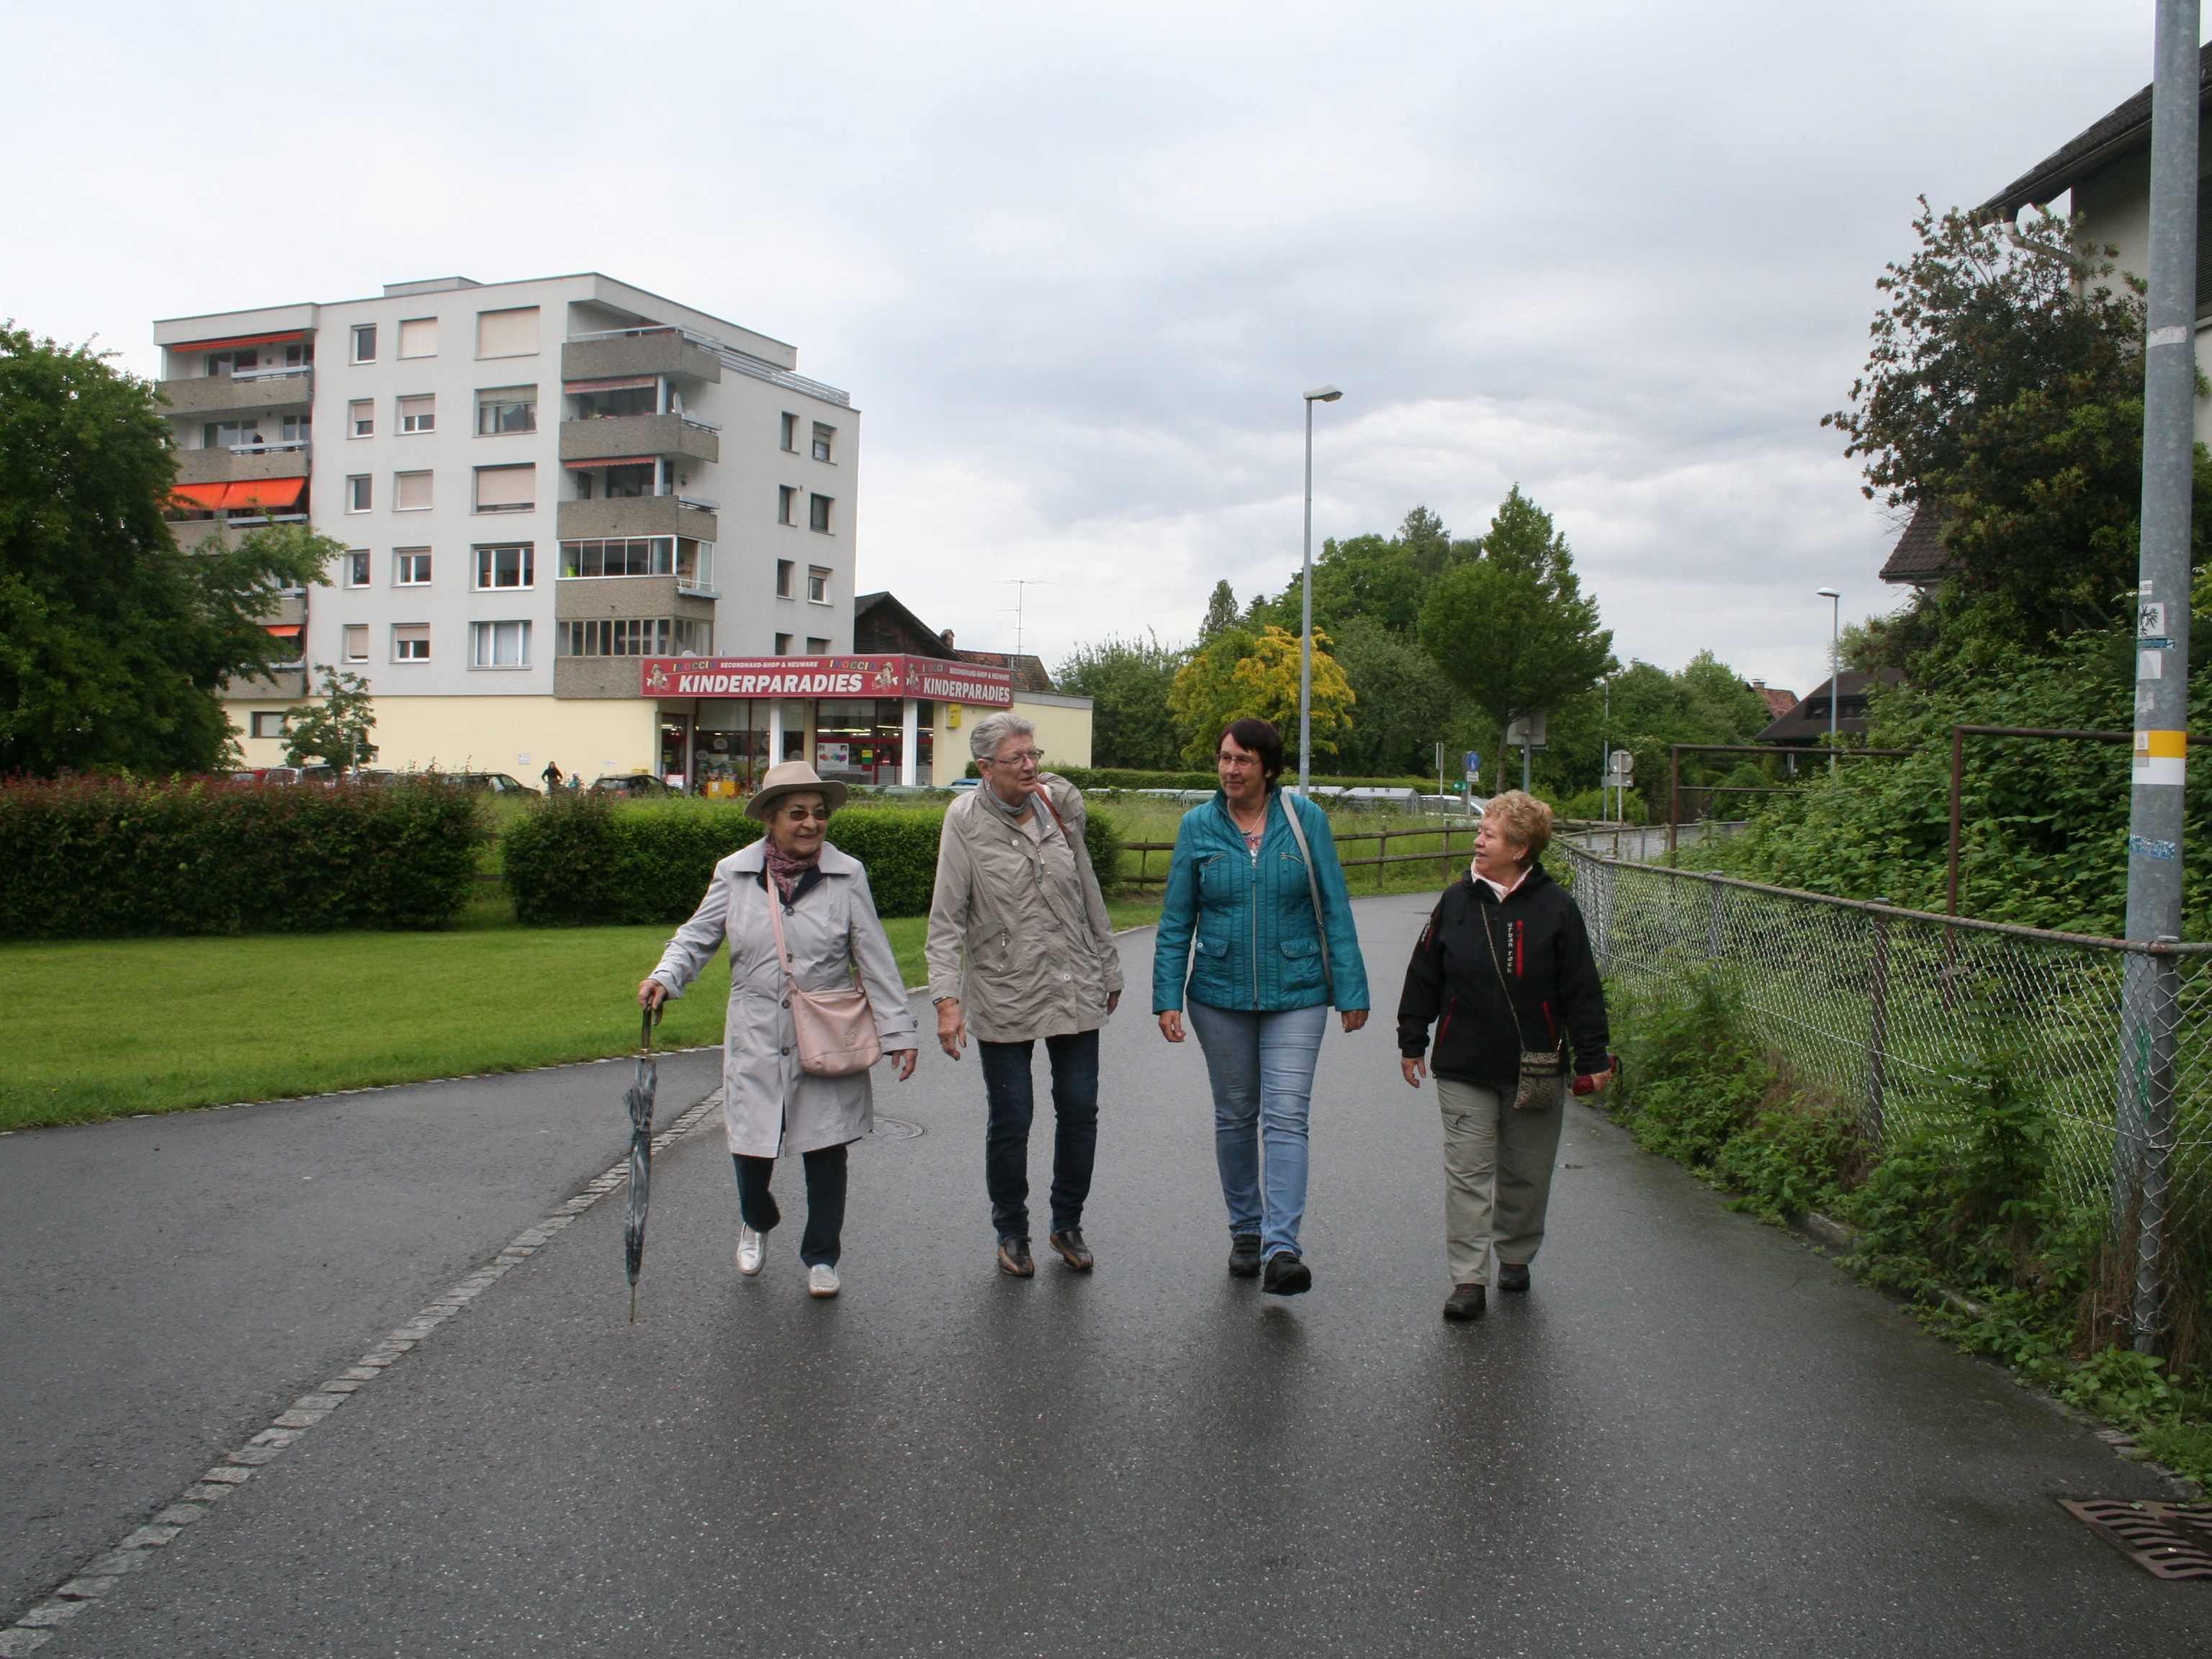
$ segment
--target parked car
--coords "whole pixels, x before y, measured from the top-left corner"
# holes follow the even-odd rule
[[[231,775],[232,781],[239,783],[272,786],[290,786],[302,781],[301,769],[286,766],[239,769]]]
[[[602,775],[590,786],[591,793],[617,793],[631,797],[665,796],[672,793],[660,778],[650,773],[638,772],[621,775]]]
[[[946,786],[947,790],[957,794],[971,791],[979,787],[980,780],[970,778],[963,778],[952,781]]]
[[[465,787],[500,795],[536,795],[541,791],[504,773],[471,772],[456,775],[454,781]]]

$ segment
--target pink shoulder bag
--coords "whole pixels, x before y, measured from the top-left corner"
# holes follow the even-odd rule
[[[811,1075],[836,1077],[866,1072],[881,1059],[883,1052],[879,1035],[864,989],[856,985],[836,990],[807,991],[797,984],[781,920],[784,907],[773,876],[763,874],[781,965],[790,993],[795,1039],[801,1070]]]

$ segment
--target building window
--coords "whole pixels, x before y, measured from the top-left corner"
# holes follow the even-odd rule
[[[431,581],[431,550],[426,548],[398,550],[395,554],[395,584],[403,586],[428,586]]]
[[[709,624],[703,620],[662,617],[655,618],[606,618],[561,623],[557,637],[561,653],[570,657],[705,655],[709,647]]]
[[[807,580],[807,596],[810,603],[828,605],[830,601],[830,589],[832,573],[826,568],[811,567]]]
[[[495,435],[510,433],[528,433],[536,431],[535,410],[538,389],[532,386],[479,391],[477,394],[478,435]]]
[[[374,402],[369,399],[350,401],[348,405],[347,429],[349,438],[366,438],[374,435]]]
[[[813,637],[810,636],[807,641],[807,655],[826,655],[830,653],[830,642],[827,638]]]
[[[794,561],[779,560],[775,563],[775,597],[787,599],[793,597]]]
[[[781,447],[785,452],[796,453],[796,435],[798,417],[794,413],[785,412],[781,415]]]
[[[774,654],[779,656],[788,656],[791,653],[793,635],[787,633],[776,633],[774,636]]]
[[[831,533],[831,517],[832,498],[818,494],[810,495],[809,521],[811,530],[824,533]]]
[[[402,434],[430,433],[435,430],[434,395],[401,397],[397,401],[398,430]]]
[[[234,450],[246,447],[259,447],[264,441],[258,422],[258,416],[246,416],[228,422],[204,423],[203,445],[209,449],[221,448]]]
[[[355,325],[351,331],[352,362],[358,364],[374,362],[378,358],[378,329],[375,324]]]
[[[307,415],[289,415],[282,417],[280,430],[282,441],[288,445],[306,445],[311,439],[311,416]]]
[[[436,317],[402,320],[398,326],[398,357],[404,359],[434,356],[436,353],[438,323]]]
[[[656,414],[659,410],[659,380],[652,379],[597,386],[576,392],[576,419],[586,420]]]
[[[205,359],[205,372],[208,378],[225,378],[242,370],[251,370],[258,366],[258,352],[253,350],[212,352]]]
[[[795,521],[795,503],[798,492],[794,487],[778,486],[777,523],[784,525],[793,525]]]
[[[428,471],[394,473],[393,511],[428,511],[433,505],[433,473]]]
[[[477,356],[479,359],[536,355],[539,349],[539,307],[530,307],[477,313]]]
[[[606,500],[649,497],[656,494],[656,464],[639,463],[601,467],[574,468],[577,500],[592,500],[595,494]]]
[[[427,662],[430,657],[429,625],[423,623],[394,625],[392,630],[393,661],[402,663]]]
[[[527,621],[478,622],[471,624],[471,667],[479,669],[518,669],[528,667],[531,623]]]
[[[251,737],[257,738],[283,738],[289,736],[289,711],[254,711],[251,717]]]
[[[367,624],[347,624],[342,628],[342,653],[343,660],[351,663],[366,662],[368,653],[368,629]]]
[[[829,462],[833,461],[833,447],[836,428],[825,423],[817,422],[812,425],[811,457],[817,461]]]
[[[366,513],[371,510],[373,501],[372,478],[366,475],[354,475],[346,479],[345,510],[349,513]]]
[[[343,584],[349,587],[366,587],[370,582],[370,552],[365,550],[349,550],[343,556]]]
[[[714,544],[690,538],[655,537],[594,538],[564,541],[560,545],[560,575],[563,578],[592,578],[675,574],[680,587],[711,588]]]
[[[311,342],[290,343],[286,346],[284,362],[286,367],[294,368],[312,366],[313,359],[313,345]]]
[[[477,468],[475,474],[475,511],[480,514],[524,512],[534,510],[536,466],[528,465]]]
[[[480,545],[476,550],[476,587],[479,590],[526,588],[534,587],[534,544]]]

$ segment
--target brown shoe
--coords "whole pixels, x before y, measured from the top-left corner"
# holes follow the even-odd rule
[[[1028,1238],[1015,1237],[1000,1240],[996,1259],[1001,1272],[1010,1276],[1025,1278],[1034,1276],[1035,1268]]]
[[[1090,1273],[1095,1266],[1095,1257],[1085,1243],[1079,1228],[1048,1232],[1048,1243],[1059,1254],[1070,1269],[1080,1273]]]
[[[1481,1319],[1486,1312],[1486,1288],[1482,1283],[1458,1284],[1443,1306],[1443,1316],[1448,1321],[1471,1322]]]

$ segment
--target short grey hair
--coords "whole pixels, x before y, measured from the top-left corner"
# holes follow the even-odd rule
[[[1011,712],[1002,711],[988,715],[971,726],[969,738],[972,755],[977,760],[994,759],[999,750],[1009,738],[1034,737],[1036,729],[1031,722]]]

